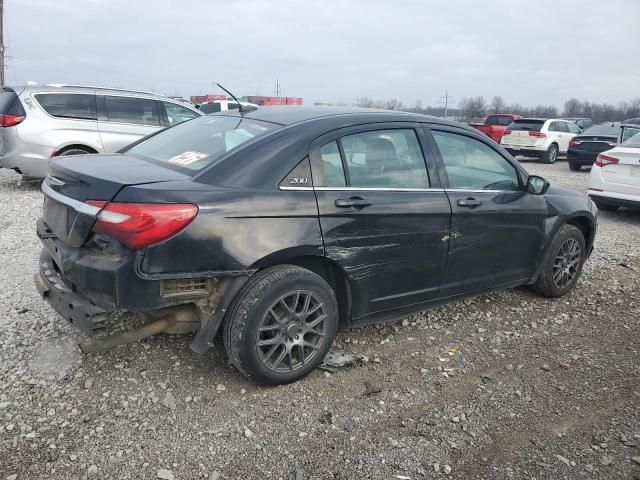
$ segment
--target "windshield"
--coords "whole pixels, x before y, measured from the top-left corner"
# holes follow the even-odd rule
[[[238,117],[216,116],[208,116],[180,124],[151,137],[127,150],[126,153],[148,160],[161,162],[163,166],[190,170],[194,173],[214,164],[228,152],[248,141],[268,133],[280,127],[279,125]]]
[[[515,130],[530,131],[540,131],[545,122],[544,120],[526,119],[519,119],[514,121],[510,124],[508,128],[513,131]]]
[[[608,136],[617,137],[619,129],[619,126],[605,125],[596,125],[589,128],[584,131],[581,135]]]
[[[620,144],[620,146],[627,147],[640,148],[640,133],[637,133],[637,134]]]

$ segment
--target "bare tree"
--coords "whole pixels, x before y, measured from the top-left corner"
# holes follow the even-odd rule
[[[505,106],[505,102],[501,96],[494,96],[491,101],[490,108],[492,113],[504,113]]]
[[[563,115],[566,117],[578,117],[582,115],[583,106],[579,99],[575,98],[572,98],[564,103],[564,110]]]
[[[480,119],[484,115],[486,108],[486,103],[482,96],[476,97],[464,98],[459,102],[459,106],[462,111],[462,115],[465,121],[470,121]]]

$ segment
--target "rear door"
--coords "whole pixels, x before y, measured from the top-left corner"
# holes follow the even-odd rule
[[[348,275],[352,289],[352,317],[356,319],[372,313],[418,304],[436,297],[446,258],[451,210],[447,197],[440,187],[430,154],[425,155],[432,165],[429,174],[419,139],[422,135],[416,124],[402,123],[386,123],[348,128],[323,136],[311,145],[312,173],[327,256],[339,264]]]
[[[159,102],[152,99],[118,95],[98,95],[98,127],[105,152],[110,153],[115,152],[144,136],[148,135],[164,127],[162,120]]]
[[[452,217],[449,252],[446,266],[440,289],[442,297],[468,293],[498,286],[526,282],[534,271],[536,261],[544,240],[544,220],[547,214],[546,198],[526,192],[517,167],[488,142],[459,129],[434,126],[431,131],[438,153],[437,158],[441,166],[440,176],[452,207]]]

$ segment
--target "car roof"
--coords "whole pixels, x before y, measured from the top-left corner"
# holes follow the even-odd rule
[[[141,98],[147,98],[160,99],[185,104],[185,102],[171,98],[159,93],[131,90],[117,88],[83,85],[57,84],[48,84],[44,85],[36,85],[16,86],[10,87],[18,94],[29,93],[62,92],[71,93],[86,93],[109,94],[119,94],[125,96],[133,96]]]
[[[427,122],[466,128],[467,126],[460,123],[436,117],[407,112],[388,110],[352,107],[342,107],[316,106],[312,107],[302,106],[267,106],[243,112],[233,111],[233,113],[222,111],[222,115],[244,116],[244,117],[278,124],[286,126],[309,121],[331,118],[332,117],[343,120],[350,119],[366,122],[404,121]],[[219,115],[218,112],[210,115]],[[469,127],[469,131],[474,131]]]

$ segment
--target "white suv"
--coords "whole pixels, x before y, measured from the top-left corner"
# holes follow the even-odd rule
[[[523,118],[515,120],[507,127],[500,142],[505,149],[514,156],[519,155],[539,157],[544,163],[554,163],[560,155],[566,155],[570,140],[581,132],[580,128],[572,122],[561,119],[545,119]]]

